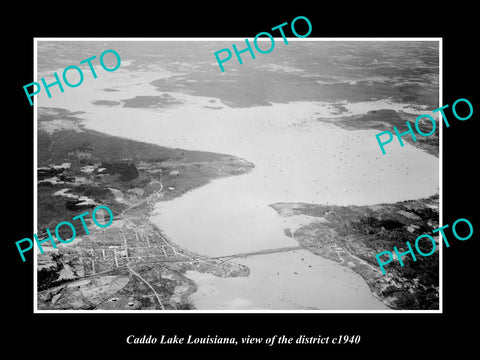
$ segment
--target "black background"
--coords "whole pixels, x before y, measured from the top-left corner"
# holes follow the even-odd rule
[[[1,26],[5,50],[1,52],[5,80],[2,92],[4,103],[2,141],[3,235],[2,327],[8,331],[2,337],[3,346],[21,353],[27,351],[38,357],[84,355],[96,358],[101,354],[122,355],[139,355],[148,352],[157,357],[181,354],[186,351],[195,354],[238,353],[246,351],[291,354],[310,352],[315,356],[334,355],[369,355],[382,357],[396,355],[412,356],[440,354],[446,348],[466,354],[474,345],[476,299],[475,264],[477,259],[479,234],[478,215],[473,211],[474,199],[479,194],[474,187],[478,162],[475,151],[479,112],[478,91],[474,92],[474,82],[479,80],[476,53],[478,41],[474,34],[478,24],[472,7],[457,2],[421,8],[418,3],[386,2],[379,6],[372,3],[298,5],[291,3],[275,3],[260,10],[257,4],[224,2],[219,4],[207,3],[193,7],[185,1],[167,7],[161,3],[114,3],[101,7],[94,3],[56,5],[51,2],[18,9],[10,8]],[[15,241],[33,235],[33,110],[26,99],[22,86],[33,81],[33,37],[250,37],[301,15],[310,19],[313,29],[311,37],[443,37],[443,104],[451,104],[459,98],[468,98],[474,107],[473,117],[462,122],[450,117],[450,128],[443,130],[443,224],[451,224],[459,218],[468,218],[474,225],[474,236],[467,241],[450,240],[451,247],[443,250],[443,314],[110,314],[33,314],[33,264],[31,251],[23,264],[15,246]],[[225,346],[213,345],[194,346],[126,345],[125,338],[130,334],[160,337],[164,335],[186,335],[252,336],[265,337],[284,334],[293,338],[303,334],[312,336],[361,335],[360,345],[274,345]]]

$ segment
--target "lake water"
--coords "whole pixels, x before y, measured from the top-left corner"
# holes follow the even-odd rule
[[[50,99],[40,96],[41,105],[63,108],[73,111],[84,111],[85,125],[89,128],[109,134],[176,148],[208,151],[236,155],[256,165],[249,174],[215,180],[176,199],[158,203],[151,219],[179,245],[204,255],[215,256],[297,245],[295,241],[284,234],[285,227],[293,230],[300,225],[279,216],[268,205],[278,202],[299,202],[323,204],[358,205],[393,202],[429,196],[438,193],[439,165],[438,159],[407,144],[403,148],[397,143],[389,144],[388,156],[382,155],[375,138],[376,131],[365,130],[349,131],[321,121],[322,117],[339,117],[329,101],[294,101],[286,103],[272,103],[268,106],[230,106],[219,97],[201,96],[184,91],[158,91],[158,84],[150,84],[155,79],[166,81],[179,75],[162,68],[154,70],[128,66],[135,58],[123,60],[127,65],[113,73],[100,75],[95,81],[85,82],[79,88],[71,89]],[[348,268],[305,251],[293,251],[234,260],[249,266],[251,273],[247,278],[220,278],[191,271],[186,274],[198,284],[198,291],[190,297],[197,309],[387,309],[384,305],[372,295],[363,279]],[[370,110],[393,109],[421,114],[421,110],[413,110],[410,104],[384,98],[341,102],[346,110],[342,115],[363,114]],[[140,96],[158,96],[167,94],[181,103],[171,107],[127,108],[120,106],[101,106],[92,104],[95,100],[118,101]],[[103,91],[113,87],[117,91]]]

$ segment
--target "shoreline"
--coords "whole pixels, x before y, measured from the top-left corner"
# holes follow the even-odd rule
[[[176,187],[174,192],[166,193],[167,186],[160,182],[162,192],[158,194],[160,198],[155,200],[151,205],[146,197],[142,200],[143,204],[134,206],[139,211],[149,224],[167,239],[172,248],[178,249],[178,253],[185,254],[196,258],[199,260],[189,265],[178,265],[174,266],[170,264],[167,267],[181,273],[188,279],[184,274],[189,270],[199,271],[201,273],[208,273],[217,275],[221,277],[229,276],[230,277],[245,276],[249,275],[250,270],[244,266],[239,264],[231,265],[225,268],[225,261],[220,265],[218,262],[212,261],[211,257],[198,254],[182,247],[174,242],[158,227],[151,220],[152,212],[156,203],[177,199],[188,194],[193,190],[202,188],[213,180],[240,174],[245,175],[252,171],[256,167],[252,164],[244,159],[229,155],[223,155],[210,152],[213,156],[219,157],[217,161],[223,162],[226,164],[234,159],[236,165],[227,169],[223,176],[218,173],[214,176],[206,181],[198,184],[192,187],[180,188]],[[138,148],[138,146],[146,146],[142,142],[103,133],[81,126],[81,127],[87,134],[115,139],[121,139],[135,144],[133,148]],[[197,291],[190,286],[184,290],[184,295],[180,294],[181,301],[179,307],[189,307],[188,297]],[[374,288],[372,284],[364,278],[364,280],[370,288],[373,296],[378,296],[378,292],[372,291]],[[333,260],[327,256],[323,256],[311,251],[314,255],[319,255],[326,259]],[[196,171],[191,174],[195,178],[199,178]],[[238,167],[243,168],[238,172]],[[151,146],[159,146],[152,143]],[[169,151],[176,150],[170,148]],[[152,196],[152,198],[157,198],[157,196]],[[182,152],[185,150],[177,149]],[[167,162],[164,163],[169,166]],[[233,173],[228,171],[230,169]]]
[[[429,258],[418,259],[417,263],[405,259],[405,268],[395,264],[384,276],[375,261],[375,254],[387,248],[396,245],[401,249],[403,239],[416,237],[430,228],[438,227],[438,194],[426,198],[409,200],[388,204],[357,206],[347,206],[307,204],[292,204],[280,203],[271,205],[280,216],[288,217],[295,213],[308,214],[315,219],[291,232],[291,237],[307,250],[315,254],[334,261],[341,265],[349,268],[361,276],[370,288],[372,294],[393,310],[438,310],[439,293],[438,250]]]
[[[169,148],[116,136],[89,129],[81,124],[82,119],[77,117],[69,119],[70,123],[60,123],[56,118],[69,117],[67,110],[48,108],[46,120],[39,120],[40,149],[39,154],[39,168],[42,172],[37,186],[39,210],[39,228],[45,227],[53,221],[70,213],[74,216],[78,211],[66,208],[74,193],[89,188],[91,198],[96,202],[108,204],[114,212],[116,218],[108,231],[93,231],[81,241],[54,249],[47,246],[44,254],[38,254],[38,273],[39,279],[37,293],[38,309],[115,309],[119,307],[147,309],[166,303],[168,308],[190,309],[188,296],[195,291],[196,285],[182,274],[189,270],[214,273],[218,276],[247,276],[250,271],[240,264],[224,264],[184,249],[169,239],[163,231],[149,220],[157,200],[165,201],[179,197],[218,178],[242,174],[252,170],[253,165],[245,160],[228,155]],[[98,298],[96,294],[102,287],[104,282],[119,285],[120,301],[116,297]],[[131,284],[124,283],[124,275],[131,271],[134,276]],[[142,284],[148,284],[156,297],[152,297],[148,290],[141,290]],[[56,210],[47,214],[42,208],[52,205]],[[120,177],[113,181],[111,171],[120,171]],[[77,152],[75,147],[83,143],[91,144]],[[142,260],[153,256],[157,265]],[[112,165],[106,169],[101,167],[106,159]],[[100,149],[112,147],[107,154]],[[150,252],[142,250],[146,246],[150,247]],[[132,183],[137,184],[131,193]],[[81,155],[76,162],[71,159]],[[140,261],[132,262],[132,256]],[[58,167],[57,163],[69,165]],[[54,196],[54,192],[65,196]],[[170,175],[176,171],[178,175]]]
[[[203,49],[182,63],[175,61],[186,50],[170,41],[159,47],[142,47],[131,53],[129,44],[115,43],[126,51],[123,66],[116,72],[85,83],[80,87],[50,99],[42,91],[36,99],[40,104],[52,106],[39,119],[48,135],[39,133],[39,156],[47,165],[68,162],[72,167],[58,174],[49,167],[39,189],[39,226],[61,221],[60,217],[75,212],[77,203],[60,195],[87,196],[116,210],[115,214],[129,214],[106,232],[97,232],[69,248],[72,253],[54,261],[52,268],[61,273],[60,279],[87,274],[103,273],[109,267],[121,278],[100,278],[74,293],[72,289],[53,296],[65,306],[71,301],[76,306],[117,308],[159,309],[186,305],[178,292],[192,290],[191,283],[183,274],[192,267],[211,273],[228,274],[246,274],[246,269],[226,260],[221,265],[197,249],[238,252],[254,248],[296,242],[286,236],[278,215],[268,208],[268,204],[298,202],[320,204],[376,204],[406,197],[419,198],[438,186],[438,159],[417,149],[417,144],[391,148],[388,158],[380,156],[374,135],[378,129],[396,125],[401,114],[421,114],[427,106],[435,107],[438,99],[435,64],[419,58],[413,65],[403,53],[392,52],[389,44],[374,45],[396,76],[386,76],[378,65],[360,63],[349,55],[360,48],[355,44],[343,43],[341,48],[325,48],[322,43],[309,44],[328,61],[316,62],[297,73],[296,67],[242,67],[242,72],[219,77],[209,74],[208,59],[202,59]],[[75,58],[78,54],[76,45],[39,43],[38,54],[42,71],[59,66],[52,54]],[[163,222],[152,222],[153,205],[149,200],[134,208],[128,207],[160,189],[157,203],[177,205],[168,207]],[[99,299],[94,292],[106,292],[103,282],[121,287],[121,299]],[[301,233],[306,242],[310,235],[326,228],[306,226],[290,232],[296,239]],[[436,55],[436,47],[405,46],[406,53]],[[251,170],[247,161],[238,159],[252,159],[257,166],[255,176],[233,177]],[[415,87],[410,86],[411,76],[404,71],[405,65],[416,68]],[[115,270],[126,264],[136,267],[128,271],[132,284],[124,284],[125,269]],[[230,176],[223,189],[210,180]],[[53,271],[44,275],[46,285],[57,280]],[[80,120],[87,135],[74,133]],[[284,286],[285,293],[295,293],[295,286]],[[196,253],[188,250],[189,241],[197,245]],[[338,240],[349,231],[340,226]],[[141,264],[153,258],[158,260],[157,265]],[[198,199],[185,206],[181,199]],[[370,54],[360,52],[360,59],[369,59]],[[252,87],[259,75],[264,81]],[[95,295],[86,299],[83,292]],[[292,52],[293,65],[298,60]],[[301,270],[310,271],[306,264]],[[288,279],[297,280],[290,273]],[[287,278],[273,278],[281,282]]]

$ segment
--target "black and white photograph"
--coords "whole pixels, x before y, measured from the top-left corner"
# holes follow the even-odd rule
[[[116,39],[37,40],[37,76],[42,88],[37,97],[37,224],[39,241],[49,236],[44,229],[55,230],[68,244],[58,240],[41,243],[43,254],[37,254],[37,310],[287,310],[310,311],[337,310],[439,310],[439,251],[415,261],[410,254],[395,260],[382,271],[375,255],[396,246],[402,252],[407,250],[405,242],[439,227],[439,122],[420,121],[418,126],[431,136],[405,134],[386,145],[384,155],[375,135],[384,131],[408,131],[407,122],[439,108],[439,63],[441,42],[437,39],[290,39],[274,38],[273,44],[268,38],[254,42],[260,48],[275,47],[269,54],[238,52],[244,64],[235,59],[223,63],[224,71],[215,63],[214,51],[231,48],[233,43],[255,47],[241,39],[219,40]],[[92,213],[99,204],[112,210],[112,223],[106,228],[95,226]],[[76,216],[86,212],[87,231]],[[433,245],[421,242],[427,254]],[[105,210],[94,213],[110,219]],[[52,85],[55,72],[61,81]],[[56,226],[69,220],[71,225]]]
[[[183,358],[190,356],[214,358],[239,354],[258,357],[305,356],[342,359],[367,356],[428,358],[451,351],[474,352],[476,332],[468,327],[475,321],[479,221],[476,207],[478,106],[475,12],[466,4],[430,5],[404,2],[396,4],[351,3],[274,4],[214,3],[49,4],[14,5],[3,23],[4,121],[2,152],[4,282],[2,289],[5,352],[36,357]]]

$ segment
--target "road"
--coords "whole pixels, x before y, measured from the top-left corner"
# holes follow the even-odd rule
[[[141,233],[144,231],[140,228],[132,221],[125,216],[125,212],[149,200],[153,197],[159,194],[163,189],[163,185],[160,181],[160,189],[152,194],[141,201],[128,207],[121,212],[120,215],[123,220],[131,225]],[[151,284],[130,267],[130,260],[128,260],[126,266],[132,274],[136,276],[146,284],[153,292],[156,298],[157,299],[162,310],[165,310],[164,306],[158,295],[156,291]],[[128,246],[125,238],[125,250],[127,254],[128,259]],[[161,239],[166,241],[163,238]]]
[[[160,186],[161,186],[160,190],[157,191],[152,194],[141,201],[132,205],[125,209],[120,213],[121,218],[141,232],[143,231],[135,224],[132,221],[125,217],[125,212],[126,212],[139,205],[149,200],[153,197],[157,195],[163,191],[163,185],[160,181]]]
[[[311,245],[307,246],[296,246],[276,248],[267,249],[249,252],[240,253],[229,255],[220,256],[216,257],[211,257],[214,259],[231,259],[235,258],[252,256],[257,255],[263,255],[281,252],[285,252],[305,249],[314,247],[318,247],[321,245]]]
[[[140,279],[152,290],[156,297],[159,303],[162,310],[166,310],[165,309],[157,293],[153,287],[152,287],[148,281],[147,281],[142,277],[127,264],[126,266],[129,270],[132,273]]]

